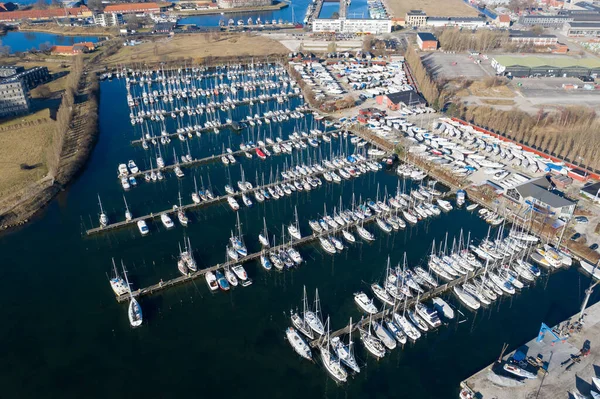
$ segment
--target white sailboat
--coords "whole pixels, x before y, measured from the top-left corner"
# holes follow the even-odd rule
[[[127,287],[128,293],[129,291],[130,301],[128,307],[128,316],[131,326],[135,328],[140,326],[143,321],[142,308],[134,297],[131,290],[129,280],[128,282],[127,272],[122,261],[122,265],[124,276],[126,281]]]
[[[330,349],[329,334],[329,317],[326,322],[327,326],[327,334],[324,339],[324,341],[320,345],[320,349],[321,359],[326,369],[333,379],[337,382],[345,382],[347,379],[347,373],[341,365],[338,357],[331,353]]]
[[[98,198],[100,209],[100,214],[99,219],[100,225],[101,227],[105,227],[108,225],[109,221],[109,220],[106,214],[103,209],[101,201],[99,196],[98,194]]]
[[[299,224],[297,212],[297,208],[295,206],[295,213],[294,211],[295,216],[295,220],[294,224],[290,224],[287,228],[290,235],[295,239],[299,240],[302,238],[301,235],[299,228]]]
[[[308,360],[312,360],[312,354],[310,348],[298,332],[292,327],[288,327],[286,330],[286,336],[288,341],[296,353],[302,357]]]
[[[126,210],[125,213],[125,217],[126,221],[131,221],[132,219],[132,215],[128,207],[128,205],[125,197],[123,194],[123,198],[125,203]]]
[[[182,226],[187,226],[189,222],[188,218],[185,214],[185,212],[182,207],[182,201],[180,191],[178,196],[179,202],[179,207],[176,205],[173,206],[173,210],[177,213],[177,217],[179,221]]]
[[[360,368],[354,356],[353,348],[354,344],[352,340],[352,318],[350,318],[348,330],[349,331],[348,338],[348,344],[346,345],[339,337],[335,337],[331,339],[331,346],[337,356],[341,361],[343,363],[353,371],[356,373],[360,373]]]
[[[293,324],[295,328],[307,337],[312,340],[314,337],[313,331],[306,321],[306,315],[308,306],[306,288],[304,285],[303,292],[303,298],[302,302],[303,310],[301,315],[296,311],[291,310],[290,312],[292,324]]]
[[[266,221],[264,217],[263,219],[263,223],[264,227],[263,232],[259,234],[259,242],[260,242],[262,246],[267,248],[270,247],[270,243],[268,237],[268,230],[267,232]]]
[[[116,268],[116,265],[113,257],[112,261],[114,274],[109,280],[111,287],[114,291],[115,295],[120,296],[128,293],[128,287],[125,281],[119,274]]]
[[[318,289],[316,289],[315,300],[315,308],[314,312],[311,310],[306,310],[304,317],[305,321],[311,329],[319,335],[324,335],[325,331],[321,318],[320,313],[320,305],[318,293]]]

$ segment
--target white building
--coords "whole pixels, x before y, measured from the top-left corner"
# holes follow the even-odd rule
[[[462,27],[466,28],[475,29],[483,27],[487,25],[487,21],[485,17],[427,17],[426,24],[427,26],[438,27]]]
[[[114,13],[99,13],[94,15],[94,20],[95,24],[105,27],[110,26],[116,26],[124,24],[122,14]]]
[[[367,33],[376,35],[390,33],[392,25],[391,20],[387,19],[349,19],[339,18],[337,19],[317,19],[313,21],[312,32],[325,32],[348,33]]]

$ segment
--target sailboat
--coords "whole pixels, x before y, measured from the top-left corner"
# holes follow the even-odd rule
[[[299,333],[292,327],[288,327],[286,330],[286,336],[288,341],[296,353],[302,357],[308,360],[312,360],[312,354],[310,348]]]
[[[307,310],[304,315],[304,320],[313,331],[320,335],[324,335],[325,331],[320,315],[320,305],[318,293],[318,289],[316,289],[315,300],[315,308],[314,312],[311,310]]]
[[[180,191],[179,193],[179,198],[178,196],[179,202],[179,207],[176,205],[173,206],[173,211],[176,211],[177,215],[179,221],[182,226],[187,226],[189,221],[188,217],[186,216],[184,211],[182,207],[182,201]]]
[[[295,217],[295,222],[294,224],[290,224],[287,229],[291,236],[296,239],[299,240],[301,239],[301,234],[299,228],[299,223],[298,218],[297,209],[295,206],[295,213],[294,211]]]
[[[109,221],[107,216],[103,209],[101,201],[99,196],[98,194],[98,198],[100,209],[100,214],[99,219],[100,225],[101,227],[105,227],[108,225]]]
[[[337,356],[341,361],[343,363],[353,371],[356,373],[360,373],[360,368],[354,356],[352,336],[352,318],[350,318],[348,330],[349,331],[348,338],[348,345],[344,344],[339,337],[335,337],[331,339],[331,346]]]
[[[125,216],[126,221],[131,221],[132,219],[132,215],[128,207],[128,205],[126,201],[124,194],[123,197],[125,204],[126,207]]]
[[[197,182],[196,183],[196,178],[194,175],[194,185],[195,189],[191,196],[192,197],[192,201],[196,204],[199,204],[201,201],[201,199],[198,193]]]
[[[122,265],[123,271],[126,282],[128,293],[129,291],[130,300],[128,308],[128,315],[131,327],[138,327],[142,324],[143,320],[142,312],[142,308],[134,297],[131,290],[129,280],[128,282],[127,272],[122,261]]]
[[[303,310],[301,315],[296,311],[290,310],[291,320],[295,328],[307,337],[312,340],[314,337],[313,331],[306,321],[306,316],[308,305],[306,290],[306,288],[304,285],[303,292],[303,297],[302,302]]]
[[[109,280],[111,287],[116,295],[119,296],[126,294],[128,291],[128,287],[125,281],[118,273],[115,263],[114,258],[112,259],[113,269],[114,275]]]
[[[270,245],[268,237],[268,233],[266,225],[266,221],[264,217],[263,219],[263,222],[264,228],[263,232],[259,234],[259,238],[258,236],[260,242],[263,247],[270,247]]]
[[[371,334],[371,323],[369,323],[366,330],[359,327],[360,338],[368,352],[375,356],[377,358],[381,358],[385,356],[385,348],[381,341],[376,337]]]
[[[321,343],[320,348],[321,359],[326,369],[333,379],[337,382],[345,382],[347,379],[347,373],[341,365],[338,357],[331,353],[330,349],[329,334],[329,317],[326,322],[327,326],[327,334],[324,339],[324,342]]]

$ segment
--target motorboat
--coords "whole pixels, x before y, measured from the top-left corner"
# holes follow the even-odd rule
[[[537,379],[537,375],[524,369],[513,364],[505,363],[503,367],[504,370],[512,374],[522,378],[531,379]]]
[[[423,303],[417,302],[415,305],[415,309],[417,313],[430,327],[435,328],[439,327],[442,324],[439,318],[437,311],[432,309],[428,307]]]
[[[140,233],[143,236],[147,235],[149,233],[149,229],[145,221],[144,220],[140,220],[137,222],[137,226]]]
[[[209,271],[205,273],[205,279],[210,290],[213,291],[217,290],[219,287],[216,276],[215,275],[212,271]]]
[[[432,300],[434,308],[437,312],[442,314],[445,319],[450,320],[454,319],[455,316],[454,311],[450,305],[440,297],[434,297]]]
[[[162,223],[165,227],[165,228],[169,229],[174,227],[174,224],[171,218],[166,213],[162,213],[160,217]]]
[[[355,302],[359,307],[362,310],[368,314],[376,314],[378,311],[377,307],[374,305],[373,300],[368,298],[368,297],[365,293],[361,292],[358,292],[354,294],[354,298]]]

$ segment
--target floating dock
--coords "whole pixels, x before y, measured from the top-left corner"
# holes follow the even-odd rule
[[[160,169],[156,168],[155,170],[166,171],[171,171],[177,166],[188,168],[215,161],[221,161],[222,156],[231,155],[235,157],[240,156],[244,156],[246,152],[253,153],[257,148],[259,149],[262,147],[255,147],[250,149],[234,151],[231,154],[227,153],[218,154],[203,158],[197,159],[187,162],[179,162],[176,164],[167,165]],[[284,144],[296,142],[299,140],[297,139],[288,139],[271,145],[267,144],[263,147],[271,148],[276,144]],[[309,138],[318,138],[325,134],[337,133],[339,130],[331,130],[333,131],[322,132],[315,134],[310,134]],[[127,176],[139,177],[151,172],[151,170],[146,170],[135,173],[131,173]],[[253,157],[257,156],[254,152]],[[118,177],[119,181],[120,177]]]
[[[279,185],[285,183],[291,183],[295,181],[321,174],[323,172],[314,172],[303,175],[299,178],[285,179],[277,182],[255,187],[244,192],[238,191],[234,194],[229,194],[216,197],[211,200],[203,201],[199,203],[193,203],[184,205],[178,208],[185,211],[219,203],[225,201],[230,197],[241,198],[242,194],[251,195],[256,191]],[[176,211],[172,209],[165,210],[134,218],[128,221],[124,220],[119,222],[111,223],[104,227],[97,227],[85,231],[88,236],[109,231],[128,226],[134,226],[139,220],[158,219],[164,214],[174,214]],[[354,165],[365,164],[368,161],[357,161]],[[334,171],[338,169],[330,169]],[[242,207],[243,203],[239,206]]]
[[[248,255],[235,261],[229,261],[196,271],[185,276],[181,276],[165,281],[161,281],[156,284],[136,290],[132,292],[133,296],[138,297],[152,294],[170,287],[186,282],[194,280],[203,276],[209,272],[213,272],[219,269],[246,263],[259,258],[262,252],[257,252]],[[309,243],[316,240],[320,237],[330,236],[353,227],[374,221],[380,214],[376,214],[361,221],[356,221],[334,229],[330,229],[325,232],[308,235],[299,240],[295,240],[290,244],[285,244],[272,247],[267,250],[269,252],[289,247],[290,245],[295,247]],[[119,303],[129,299],[129,295],[125,294],[115,297]],[[362,239],[360,237],[356,237],[357,241]],[[176,261],[172,264],[176,268]]]
[[[585,310],[584,323],[582,329],[573,328],[579,317],[579,313],[564,321],[552,329],[557,335],[545,330],[543,341],[537,343],[537,337],[502,358],[503,362],[512,357],[516,350],[527,347],[523,364],[528,364],[528,371],[534,370],[538,364],[535,359],[541,356],[540,368],[535,379],[526,379],[520,384],[515,380],[499,376],[491,370],[500,367],[494,363],[461,382],[461,388],[472,393],[474,398],[485,399],[503,398],[520,399],[536,398],[542,399],[590,398],[592,390],[599,392],[600,390],[592,385],[592,377],[600,377],[596,372],[596,366],[600,361],[597,338],[600,337],[600,303],[597,303]],[[572,361],[589,342],[591,351],[586,356],[580,355],[576,361]],[[566,336],[566,341],[560,340]]]

